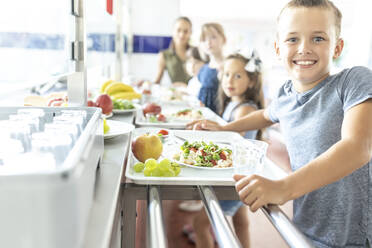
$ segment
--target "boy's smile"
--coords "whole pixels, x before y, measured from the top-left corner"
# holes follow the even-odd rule
[[[276,52],[278,56],[283,62],[293,81],[296,91],[301,92],[307,91],[315,86],[329,75],[332,59],[338,57],[342,51],[343,43],[340,38],[336,43],[336,33],[333,14],[330,10],[313,7],[315,8],[291,8],[286,10],[281,16],[278,25],[278,36],[275,45]]]

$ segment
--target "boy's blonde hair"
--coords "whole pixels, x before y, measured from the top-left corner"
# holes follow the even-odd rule
[[[328,0],[290,0],[292,1],[288,2],[280,12],[278,17],[277,18],[277,23],[279,23],[280,18],[284,10],[291,8],[305,7],[306,8],[314,8],[314,7],[326,9],[332,11],[334,15],[335,24],[336,32],[336,38],[338,39],[340,36],[341,30],[342,14],[338,8],[334,5],[332,1]]]

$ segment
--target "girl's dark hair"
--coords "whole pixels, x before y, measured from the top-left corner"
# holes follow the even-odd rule
[[[191,47],[187,50],[186,55],[187,58],[191,58],[204,62],[206,62],[202,57],[201,55],[198,47]]]
[[[250,81],[254,83],[253,87],[248,87],[246,91],[243,94],[243,98],[242,103],[252,102],[257,105],[257,109],[264,109],[264,97],[262,89],[262,73],[258,71],[250,72],[245,70],[247,74]],[[218,104],[219,114],[222,115],[226,108],[226,107],[231,100],[231,98],[227,96],[223,90],[222,85],[222,79],[218,90]],[[246,65],[250,60],[246,58],[239,54],[233,54],[228,56],[225,60],[226,61],[230,59],[237,59],[241,61]],[[262,139],[262,134],[263,130],[258,130],[257,134],[256,139]]]
[[[181,16],[177,18],[174,22],[175,25],[178,21],[183,21],[187,22],[190,26],[190,29],[192,29],[192,23],[190,19],[188,17],[184,16]],[[175,49],[175,45],[174,44],[173,39],[172,39],[169,45],[169,47],[173,50]],[[187,43],[187,48],[185,49],[189,49],[190,47],[189,43],[188,45]]]

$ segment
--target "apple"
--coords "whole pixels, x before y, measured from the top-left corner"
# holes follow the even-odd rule
[[[102,113],[107,115],[111,113],[113,109],[113,103],[109,95],[105,94],[101,94],[96,100],[96,106],[101,108],[102,109]]]
[[[132,151],[135,157],[141,162],[145,162],[148,158],[158,159],[162,153],[163,147],[161,140],[158,136],[154,134],[150,134],[146,133],[139,136],[132,142]]]
[[[96,107],[96,103],[94,101],[90,100],[87,101],[87,106],[90,107]]]
[[[161,111],[161,107],[158,105],[154,103],[150,103],[146,104],[146,105],[143,110],[143,114],[146,116],[147,113],[150,113],[156,115],[160,113]]]

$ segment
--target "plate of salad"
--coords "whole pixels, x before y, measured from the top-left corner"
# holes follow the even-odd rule
[[[125,113],[134,112],[141,107],[137,104],[132,102],[133,101],[122,99],[117,99],[113,100],[113,113],[119,114],[121,113]]]
[[[222,170],[231,169],[233,168],[232,157],[232,151],[230,145],[225,145],[214,143],[215,142],[196,141],[192,142],[186,141],[179,147],[179,150],[173,155],[173,159],[178,163],[185,166],[195,168],[201,169]]]

